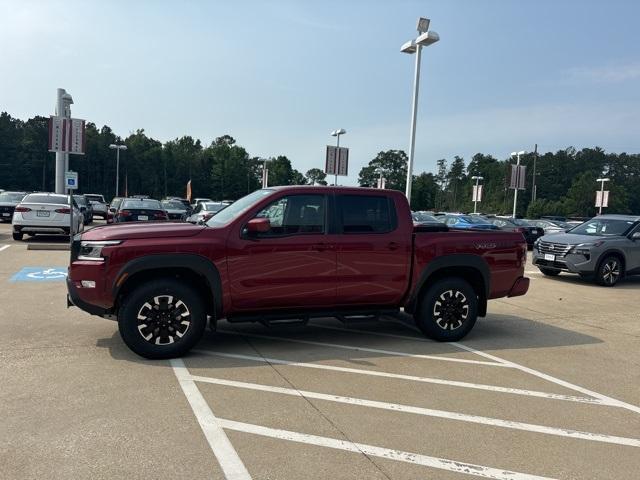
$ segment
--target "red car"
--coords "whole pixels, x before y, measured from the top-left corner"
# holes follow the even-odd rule
[[[458,341],[472,329],[478,316],[485,316],[488,299],[526,294],[530,279],[523,277],[527,246],[521,234],[501,231],[451,231],[443,224],[414,227],[408,202],[401,192],[375,189],[309,186],[305,187],[280,187],[257,190],[227,207],[202,225],[169,222],[153,224],[124,223],[90,229],[74,240],[67,284],[70,303],[94,315],[117,318],[122,339],[135,353],[148,358],[170,358],[185,354],[201,339],[209,316],[215,329],[215,321],[225,318],[230,322],[259,321],[267,324],[285,321],[306,322],[309,318],[333,316],[345,320],[351,316],[376,315],[404,310],[414,316],[417,326],[428,336],[440,341]]]

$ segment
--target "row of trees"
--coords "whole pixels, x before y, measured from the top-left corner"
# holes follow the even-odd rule
[[[125,143],[129,149],[121,155],[120,193],[148,194],[158,198],[171,195],[184,196],[187,182],[191,178],[193,195],[220,199],[236,199],[260,187],[263,162],[268,159],[269,185],[327,184],[325,172],[316,168],[303,173],[293,168],[291,161],[283,155],[267,159],[252,156],[229,135],[218,137],[208,147],[188,135],[162,144],[139,130],[122,140],[107,125],[99,129],[95,124],[88,123],[86,130],[86,154],[82,156],[70,155],[70,168],[79,172],[81,192],[102,193],[107,199],[115,195],[115,153],[107,147],[113,143]],[[529,153],[520,160],[527,167],[526,189],[518,196],[518,214],[527,216],[554,215],[589,216],[595,214],[594,203],[597,177],[604,175],[611,179],[607,187],[611,190],[609,211],[620,213],[640,212],[640,154],[608,153],[597,147],[578,150],[573,148],[542,154],[536,160],[537,200],[532,199],[533,169],[534,155]],[[478,153],[467,162],[457,155],[449,162],[445,159],[438,160],[436,173],[423,172],[413,177],[411,207],[418,210],[472,211],[472,175],[484,176],[484,191],[479,210],[494,213],[512,213],[513,192],[508,187],[511,160]],[[54,154],[47,151],[48,118],[38,116],[23,122],[3,112],[0,116],[0,188],[9,189],[53,191],[54,187]],[[387,188],[405,191],[407,156],[403,150],[388,150],[377,154],[359,173],[358,181],[361,186],[375,186],[380,175],[385,176]]]
[[[518,193],[517,214],[535,218],[544,215],[558,215],[584,217],[596,215],[595,193],[599,186],[595,179],[605,176],[611,180],[606,186],[610,191],[608,211],[618,213],[640,213],[640,154],[608,153],[598,147],[579,150],[572,147],[563,150],[543,154],[535,157],[536,183],[536,201],[532,199],[534,154],[530,153],[521,157],[521,164],[526,166],[526,190]],[[463,158],[456,155],[450,163],[445,159],[437,160],[437,173],[422,173],[413,177],[411,206],[417,210],[462,211],[473,211],[472,193],[473,176],[483,176],[483,191],[482,202],[478,205],[479,212],[511,214],[513,207],[513,190],[508,189],[512,160],[508,159],[499,160],[489,155],[478,153],[466,164]],[[364,186],[375,186],[380,173],[385,177],[387,188],[404,190],[406,185],[407,157],[402,150],[390,150],[379,154],[359,173],[359,185]]]
[[[199,140],[186,136],[163,143],[148,136],[142,129],[123,139],[119,137],[106,125],[99,129],[92,123],[87,123],[85,156],[70,155],[70,169],[78,172],[81,192],[102,194],[108,199],[115,195],[116,170],[115,153],[108,146],[113,143],[124,143],[128,149],[120,157],[120,193],[151,195],[156,198],[186,195],[186,183],[191,179],[193,196],[208,197],[219,199],[236,199],[260,187],[264,159],[268,161],[269,185],[285,185],[313,183],[326,184],[324,171],[312,168],[305,175],[293,168],[290,160],[284,155],[266,159],[252,156],[229,135],[219,137],[206,147]],[[5,113],[0,115],[0,188],[9,189],[53,191],[55,164],[53,153],[48,152],[48,118],[38,116],[23,122]]]

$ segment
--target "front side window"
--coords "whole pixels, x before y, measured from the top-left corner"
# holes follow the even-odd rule
[[[396,227],[397,222],[394,207],[388,197],[384,196],[345,195],[338,197],[338,214],[341,221],[342,229],[343,233],[384,233],[393,231]]]
[[[321,234],[325,232],[325,195],[293,195],[283,197],[270,204],[258,213],[255,218],[269,218],[271,227],[269,232],[261,234],[261,236],[279,236],[299,234]]]

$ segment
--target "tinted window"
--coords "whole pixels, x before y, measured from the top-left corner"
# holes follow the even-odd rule
[[[257,214],[255,218],[269,218],[271,225],[271,230],[262,236],[272,236],[311,233],[323,233],[325,230],[325,197],[322,195],[291,195],[279,199],[269,205]]]
[[[60,204],[64,204],[69,205],[68,196],[55,196],[39,194],[28,194],[22,201],[25,203],[37,203]]]
[[[148,200],[125,200],[122,205],[122,209],[162,209],[159,201],[150,199]]]
[[[104,203],[104,199],[102,195],[84,195],[91,201],[103,203]]]
[[[608,236],[623,235],[630,231],[636,222],[626,220],[610,219],[593,219],[575,228],[570,232],[573,234],[577,234],[599,236]]]
[[[74,199],[77,204],[82,206],[86,206],[86,202],[84,197],[80,196],[73,196]]]
[[[338,214],[341,221],[342,227],[344,233],[380,233],[389,232],[395,229],[396,225],[395,210],[388,198],[383,196],[344,195],[339,197],[338,202]]]
[[[162,201],[162,206],[169,209],[180,210],[186,210],[185,206],[180,202],[178,201]]]
[[[202,205],[203,210],[210,212],[218,212],[225,208],[226,208],[227,204],[217,203],[203,203],[198,205]]]

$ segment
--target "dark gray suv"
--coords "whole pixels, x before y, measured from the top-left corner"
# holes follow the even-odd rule
[[[613,286],[625,275],[640,274],[640,216],[618,215],[601,215],[582,224],[565,233],[556,233],[543,236],[534,243],[533,262],[544,275],[555,276],[563,271],[578,274],[583,277],[592,278],[599,284],[605,286]]]

